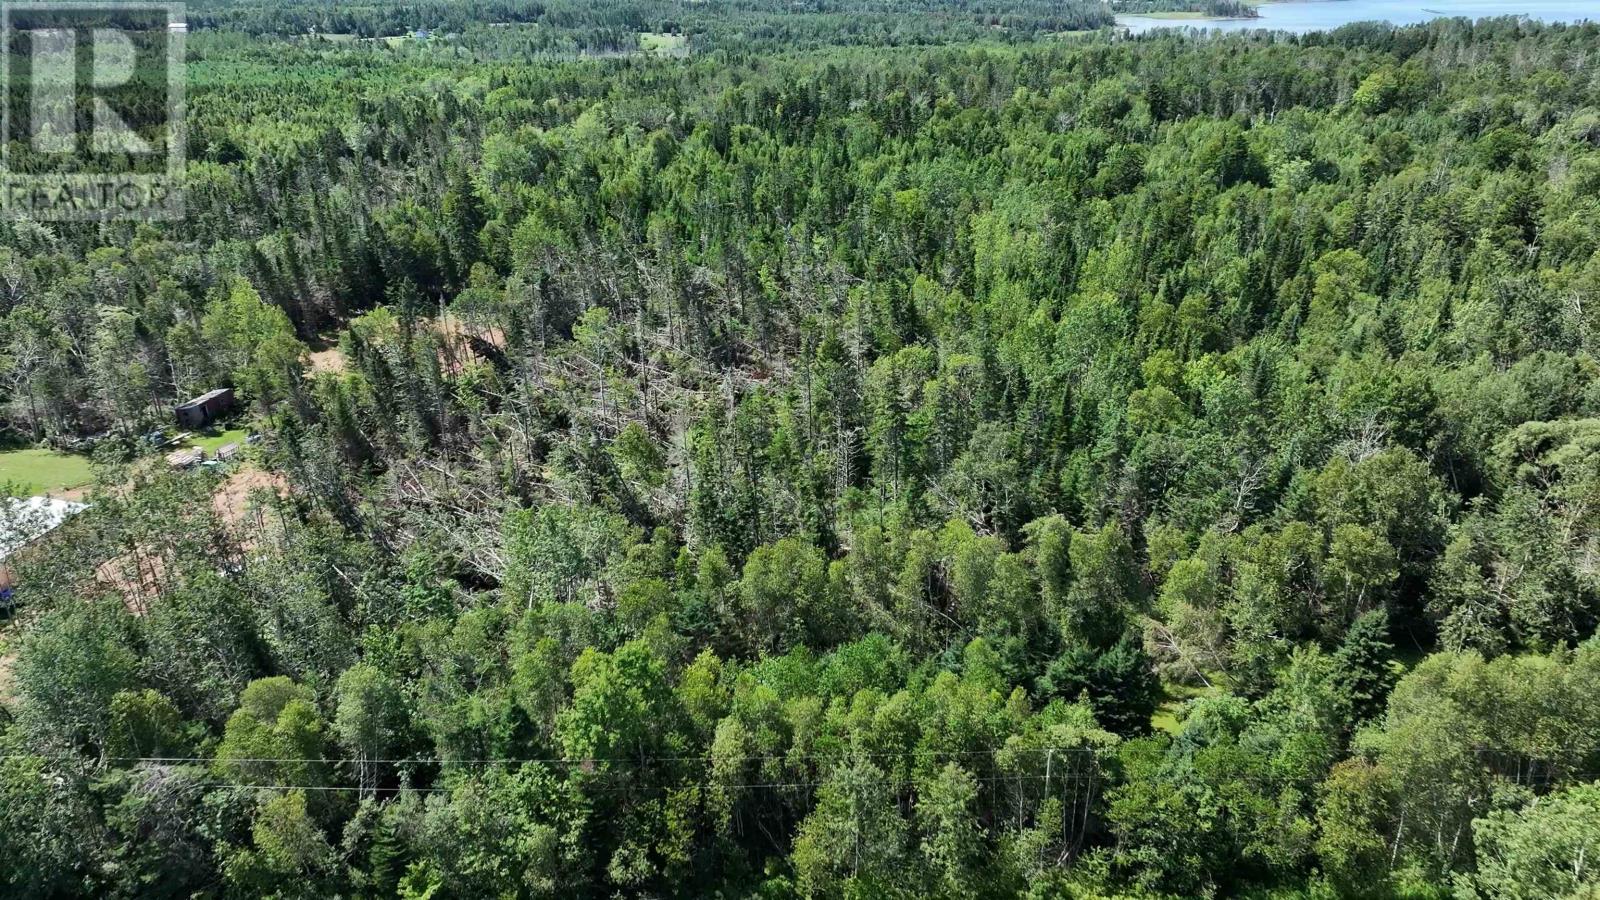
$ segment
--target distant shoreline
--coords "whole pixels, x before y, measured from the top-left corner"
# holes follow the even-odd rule
[[[1191,22],[1196,21],[1253,21],[1259,19],[1259,16],[1218,16],[1199,11],[1167,11],[1164,12],[1118,14],[1116,18],[1133,18],[1160,21]]]
[[[1254,21],[1259,20],[1260,16],[1216,16],[1196,11],[1173,11],[1160,13],[1141,13],[1119,14],[1117,18],[1141,19],[1154,21],[1191,22],[1203,21],[1210,22],[1237,21]]]
[[[1220,16],[1191,11],[1116,14],[1118,28],[1134,33],[1170,28],[1211,29],[1234,31],[1255,29],[1296,33],[1333,30],[1356,21],[1380,21],[1399,27],[1421,24],[1441,18],[1461,17],[1474,20],[1504,16],[1522,16],[1546,23],[1594,21],[1594,14],[1580,4],[1519,2],[1515,0],[1474,4],[1464,9],[1447,9],[1383,0],[1266,0],[1255,7],[1264,14],[1256,17]],[[1334,6],[1342,7],[1337,12],[1328,8]]]

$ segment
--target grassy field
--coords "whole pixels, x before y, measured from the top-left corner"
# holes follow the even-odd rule
[[[30,496],[42,494],[60,494],[66,491],[86,486],[93,481],[89,459],[82,455],[62,453],[43,449],[24,449],[0,452],[0,488],[20,496]]]
[[[643,52],[666,56],[683,55],[687,53],[687,36],[678,34],[664,33],[642,32],[640,36],[640,48]]]
[[[426,39],[419,40],[412,34],[407,34],[368,38],[357,38],[356,41],[371,43],[381,43],[389,47],[397,47],[412,43],[425,43]]]
[[[31,496],[46,494],[58,496],[70,491],[88,487],[93,481],[89,457],[79,454],[64,453],[45,449],[30,448],[0,452],[0,488],[6,495]],[[213,457],[218,449],[225,445],[243,442],[249,432],[243,426],[223,430],[209,429],[195,433],[182,442],[182,447],[203,447],[208,457]]]
[[[208,457],[214,455],[217,449],[228,444],[243,442],[247,434],[247,429],[240,427],[220,431],[208,430],[200,432],[183,442],[184,447],[201,446],[206,452]]]

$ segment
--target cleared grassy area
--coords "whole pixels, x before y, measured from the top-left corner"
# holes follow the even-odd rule
[[[25,449],[0,452],[0,488],[19,496],[50,494],[58,495],[64,492],[89,485],[93,480],[88,457],[42,449]]]
[[[640,36],[640,49],[645,52],[661,55],[684,55],[687,51],[687,35],[664,33],[642,32]]]
[[[213,456],[217,449],[228,444],[243,442],[248,433],[245,428],[241,427],[218,431],[210,430],[200,432],[183,442],[183,446],[201,446],[206,452],[208,457]]]
[[[1210,676],[1211,685],[1193,685],[1163,681],[1163,700],[1158,706],[1151,719],[1151,725],[1155,730],[1175,734],[1179,731],[1180,715],[1184,704],[1193,699],[1217,695],[1226,692],[1228,688],[1221,676]]]

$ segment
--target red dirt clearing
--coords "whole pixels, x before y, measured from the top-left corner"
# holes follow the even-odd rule
[[[288,496],[288,484],[285,478],[278,473],[266,471],[247,465],[230,474],[218,487],[213,496],[213,508],[225,526],[236,533],[255,524],[256,505],[252,500],[257,491],[269,490],[281,497]]]
[[[339,347],[335,346],[322,350],[307,353],[309,375],[316,375],[326,373],[343,373],[346,368],[346,361]]]

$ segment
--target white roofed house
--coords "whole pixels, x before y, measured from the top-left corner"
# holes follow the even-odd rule
[[[9,498],[0,501],[0,613],[8,612],[11,606],[14,574],[7,561],[57,528],[71,516],[87,508],[86,504],[40,496],[23,499]]]

